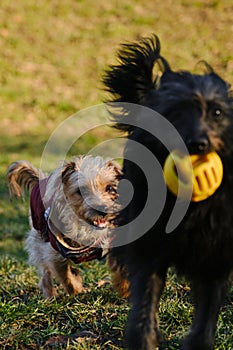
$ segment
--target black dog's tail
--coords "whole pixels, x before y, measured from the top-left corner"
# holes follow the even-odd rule
[[[23,197],[24,193],[25,188],[26,189],[30,191],[37,182],[38,184],[40,177],[44,177],[41,171],[33,166],[30,162],[24,160],[20,160],[10,164],[10,165],[7,172],[7,181],[9,188],[10,197],[12,198],[14,196],[19,197]]]
[[[126,102],[138,104],[142,103],[144,96],[152,89],[154,89],[158,81],[159,73],[154,76],[153,69],[156,62],[158,64],[158,68],[161,73],[171,70],[168,63],[160,54],[160,42],[157,36],[155,35],[148,38],[142,38],[138,43],[123,44],[117,55],[118,64],[110,66],[103,78],[103,82],[105,86],[105,90],[112,94],[112,98],[110,102]],[[121,128],[120,125],[116,127]]]

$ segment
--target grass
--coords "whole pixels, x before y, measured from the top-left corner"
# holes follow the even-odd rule
[[[72,344],[76,342],[79,349],[105,348],[105,345],[114,350],[114,344],[118,344],[119,340],[122,336],[122,330],[125,319],[125,314],[128,307],[126,303],[118,298],[107,284],[98,288],[98,281],[102,280],[104,285],[108,273],[102,263],[97,267],[92,264],[81,267],[84,277],[84,283],[93,285],[90,292],[80,294],[78,298],[71,298],[60,296],[57,299],[46,301],[42,299],[36,287],[37,281],[33,270],[24,263],[13,259],[5,258],[2,262],[1,270],[4,275],[1,279],[1,284],[5,286],[1,291],[1,295],[2,301],[0,310],[1,320],[1,337],[0,344],[1,348],[30,349],[47,348],[56,346],[59,348],[71,348]],[[121,313],[119,318],[116,309]],[[95,271],[93,276],[93,268]],[[68,341],[70,345],[66,344]]]
[[[0,139],[0,296],[0,349],[112,349],[119,350],[123,348],[123,331],[129,307],[128,302],[119,298],[113,290],[110,282],[110,274],[104,262],[94,262],[80,265],[86,287],[86,291],[74,298],[65,297],[60,293],[58,299],[44,301],[37,288],[38,278],[35,270],[28,266],[23,244],[25,233],[28,229],[28,200],[10,202],[5,181],[5,173],[9,163],[18,159],[26,159],[33,162],[37,167],[40,163],[42,152],[50,135],[64,120],[77,111],[98,104],[106,97],[101,85],[101,76],[105,68],[115,60],[115,52],[121,42],[156,32],[162,40],[162,52],[175,69],[195,69],[199,60],[203,59],[213,66],[222,77],[233,83],[233,60],[232,23],[233,7],[229,0],[179,0],[175,2],[170,0],[160,1],[148,0],[147,2],[126,0],[94,2],[90,0],[38,1],[23,0],[16,2],[2,0],[0,11],[0,42],[1,48],[0,71],[0,116],[1,120]],[[160,316],[162,329],[168,340],[163,349],[179,349],[179,340],[187,330],[191,322],[193,307],[189,289],[184,282],[178,281],[171,270],[168,278],[167,287],[162,299]],[[232,306],[233,294],[232,292],[223,307],[218,323],[216,349],[223,350],[232,349],[233,340],[232,329],[233,310]],[[117,135],[108,128],[99,127],[84,135],[73,147],[71,153],[84,153],[101,142]]]

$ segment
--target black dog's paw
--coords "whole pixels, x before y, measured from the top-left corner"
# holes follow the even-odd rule
[[[209,341],[198,335],[192,334],[190,333],[183,341],[181,346],[181,350],[213,350],[214,348],[212,342]]]

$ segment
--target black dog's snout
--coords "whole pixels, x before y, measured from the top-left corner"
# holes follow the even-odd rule
[[[193,154],[199,154],[207,152],[209,148],[209,140],[205,137],[199,137],[201,138],[193,139],[189,139],[187,145],[190,153]]]

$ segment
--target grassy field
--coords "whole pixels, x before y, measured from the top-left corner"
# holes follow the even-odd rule
[[[28,201],[16,201],[10,202],[5,181],[5,173],[9,163],[18,159],[26,159],[38,166],[45,145],[52,132],[68,117],[79,110],[101,103],[106,96],[101,85],[101,77],[105,68],[115,60],[115,51],[124,40],[134,40],[140,35],[148,35],[153,32],[158,34],[162,42],[162,52],[175,69],[195,69],[199,60],[204,59],[224,78],[233,84],[233,6],[229,0],[190,0],[165,1],[149,0],[145,2],[138,0],[103,0],[94,2],[90,0],[44,1],[23,0],[14,2],[2,0],[0,10],[0,45],[1,49],[0,68],[0,239],[0,349],[123,349],[123,331],[129,306],[127,301],[120,299],[113,290],[110,281],[111,276],[104,262],[94,262],[80,265],[86,287],[86,291],[75,298],[64,297],[61,293],[57,299],[44,301],[37,288],[38,278],[34,270],[27,265],[27,257],[22,246],[27,229]],[[161,327],[168,340],[163,349],[179,349],[179,340],[187,330],[192,318],[192,301],[188,286],[179,280],[170,272],[166,290],[161,303]],[[233,291],[224,305],[218,324],[216,349],[223,350],[233,349],[232,323],[233,319]],[[83,153],[103,140],[117,136],[107,128],[97,128],[83,137],[75,147],[75,153]]]

